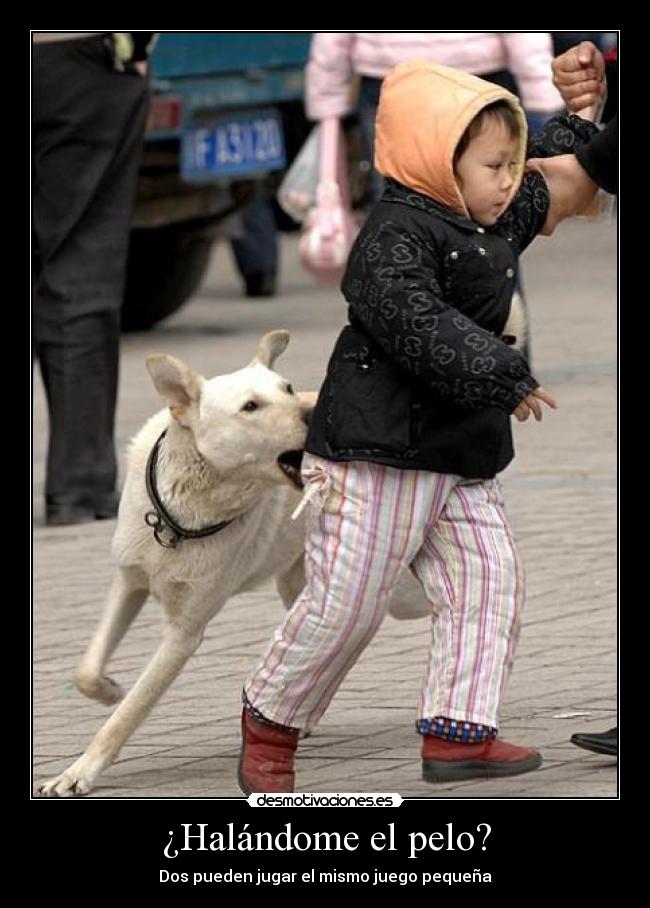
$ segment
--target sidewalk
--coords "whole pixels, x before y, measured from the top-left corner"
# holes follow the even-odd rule
[[[556,396],[561,407],[538,424],[515,424],[516,459],[502,477],[506,500],[526,567],[528,595],[518,655],[502,711],[502,736],[511,741],[540,747],[545,761],[540,771],[508,779],[432,786],[421,781],[415,713],[430,632],[424,619],[400,623],[388,618],[335,698],[320,727],[300,746],[296,780],[300,791],[397,791],[405,797],[470,798],[616,797],[617,763],[571,746],[569,736],[579,730],[605,730],[616,723],[616,580],[616,226],[576,221],[563,225],[554,238],[538,240],[523,259],[524,284],[532,312],[534,371],[541,383]],[[198,653],[102,778],[92,797],[212,797],[241,795],[236,784],[241,684],[283,614],[273,586],[231,600],[209,628]],[[262,333],[285,326],[293,337],[277,368],[298,388],[318,388],[336,334],[346,315],[338,289],[315,287],[298,265],[295,236],[283,237],[283,292],[274,300],[242,300],[227,248],[217,246],[209,276],[193,302],[154,332],[125,337],[123,346],[118,431],[121,448],[160,403],[143,365],[146,353],[171,352],[208,376],[241,368],[251,357]],[[99,616],[111,576],[110,543],[114,522],[50,529],[43,525],[42,505],[47,424],[40,376],[34,371],[34,638],[33,737],[34,786],[65,769],[84,750],[110,711],[73,690],[70,680]],[[162,624],[158,606],[150,601],[115,655],[110,670],[124,687],[133,683],[156,645]]]

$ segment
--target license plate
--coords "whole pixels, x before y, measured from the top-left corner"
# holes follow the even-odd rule
[[[204,181],[216,176],[265,172],[284,168],[286,162],[281,120],[279,114],[271,109],[228,116],[206,128],[194,129],[184,133],[182,141],[181,174],[184,179]]]

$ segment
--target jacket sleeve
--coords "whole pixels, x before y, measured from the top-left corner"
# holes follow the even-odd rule
[[[587,143],[577,147],[575,153],[578,160],[584,169],[594,181],[598,185],[608,192],[614,194],[618,192],[618,114],[605,127]]]
[[[507,211],[498,222],[499,231],[508,233],[512,238],[514,252],[519,256],[541,230],[547,217],[550,201],[547,184],[542,175],[536,171],[525,175],[520,188]],[[562,113],[549,119],[539,131],[531,137],[527,152],[527,158],[542,158],[577,152],[580,147],[589,142],[598,134],[598,128],[592,123],[571,114]]]
[[[607,96],[605,105],[602,114],[602,121],[607,124],[618,112],[618,60],[606,61],[605,75],[607,87]]]
[[[305,70],[305,99],[307,118],[317,120],[333,116],[341,117],[350,111],[349,90],[353,74],[352,55],[355,38],[355,33],[326,33],[314,33],[310,49],[310,58]]]
[[[547,32],[521,32],[519,33],[504,33],[502,39],[505,44],[509,68],[517,80],[523,106],[528,111],[550,115],[563,107],[562,98],[553,84],[551,64],[553,57],[552,36]]]
[[[527,158],[543,158],[575,152],[577,147],[590,141],[598,132],[598,126],[573,114],[561,113],[549,119],[539,131],[530,137],[527,152]]]
[[[440,282],[439,266],[440,256],[429,239],[404,230],[387,219],[368,227],[357,241],[351,253],[342,289],[350,307],[350,319],[358,322],[393,363],[458,405],[473,409],[496,407],[510,413],[539,383],[532,377],[525,360],[518,352],[444,302]]]

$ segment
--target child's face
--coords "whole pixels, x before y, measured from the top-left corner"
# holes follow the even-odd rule
[[[466,150],[458,160],[455,171],[457,182],[467,208],[473,220],[482,225],[487,226],[493,225],[505,210],[510,191],[512,188],[515,163],[514,159],[518,145],[517,138],[511,136],[506,124],[498,117],[489,117],[483,125],[481,132],[471,140]]]

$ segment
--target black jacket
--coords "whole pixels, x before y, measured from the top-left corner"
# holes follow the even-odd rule
[[[583,167],[596,184],[610,193],[616,194],[618,190],[618,67],[617,62],[607,64],[606,73],[608,94],[603,116],[606,125],[604,129],[589,142],[576,149],[576,156]]]
[[[371,461],[401,468],[414,468],[487,479],[506,467],[513,456],[510,415],[520,401],[538,385],[522,356],[500,339],[510,308],[518,257],[542,227],[548,210],[548,192],[540,173],[528,174],[511,206],[493,227],[484,227],[391,180],[360,233],[350,254],[341,290],[349,304],[349,323],[337,340],[311,422],[306,448],[310,452],[336,461],[355,460]],[[596,128],[574,116],[561,115],[550,120],[532,144],[531,157],[573,152],[576,143],[590,139]]]
[[[618,114],[588,143],[576,150],[576,156],[582,166],[596,184],[608,192],[614,194],[618,193]]]

